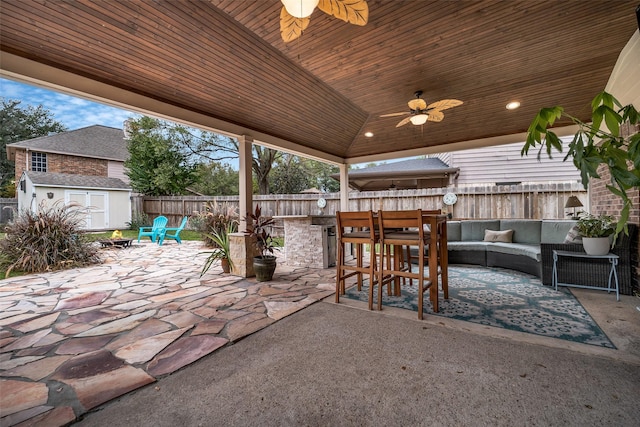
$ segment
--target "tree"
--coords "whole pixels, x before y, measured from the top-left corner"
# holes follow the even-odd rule
[[[182,151],[195,161],[202,162],[202,160],[217,162],[223,162],[238,158],[239,145],[236,139],[206,131],[186,127],[179,124],[163,122],[162,125],[167,135],[176,145]],[[269,194],[269,177],[273,164],[282,154],[278,151],[257,145],[253,146],[252,170],[256,180],[259,194]]]
[[[129,158],[125,163],[132,188],[136,191],[146,195],[173,195],[184,194],[187,188],[195,182],[196,165],[191,162],[188,155],[181,151],[170,139],[171,133],[166,131],[168,126],[166,122],[145,116],[128,122],[128,128],[130,135],[128,144]]]
[[[223,163],[216,162],[212,162],[198,164],[197,169],[197,180],[190,188],[198,193],[206,195],[239,195],[239,176],[238,171],[234,170],[231,166]]]
[[[332,178],[331,175],[339,173],[339,168],[336,166],[321,162],[312,160],[308,160],[308,166],[310,173],[315,178],[315,186],[324,192],[340,192],[340,182]]]
[[[289,154],[285,154],[278,161],[272,171],[272,175],[270,181],[270,192],[277,194],[293,194],[298,193],[308,188],[315,186],[314,180],[309,174],[302,159],[296,156]]]
[[[337,172],[339,167],[289,154],[284,154],[275,164],[269,181],[271,193],[282,194],[287,194],[298,193],[306,189],[316,187],[322,191],[327,192],[334,192],[339,191],[340,183],[329,176]]]
[[[259,194],[269,194],[269,173],[271,172],[274,162],[282,156],[282,152],[265,147],[254,145],[253,148],[254,155],[252,161],[252,169],[257,181]]]
[[[55,120],[51,112],[41,105],[34,107],[29,105],[24,108],[20,108],[21,101],[17,100],[7,100],[1,97],[0,122],[0,187],[4,189],[10,186],[15,174],[15,165],[7,159],[6,146],[8,144],[26,140],[42,136],[46,136],[66,131],[67,129],[63,124]],[[14,196],[13,192],[10,197]]]

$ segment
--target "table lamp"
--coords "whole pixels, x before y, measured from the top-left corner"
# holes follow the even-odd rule
[[[579,207],[583,207],[583,205],[577,197],[572,195],[567,200],[565,204],[565,209],[572,208],[574,212],[570,213],[567,213],[567,215],[571,215],[572,220],[573,219],[578,219],[577,215],[576,214],[575,209]]]

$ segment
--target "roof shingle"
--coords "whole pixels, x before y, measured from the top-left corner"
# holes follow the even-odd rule
[[[127,145],[127,140],[124,139],[124,131],[120,129],[99,125],[93,125],[87,127],[52,135],[30,139],[11,144],[7,144],[7,148],[15,147],[26,148],[42,152],[62,154],[119,161],[125,161],[129,156]]]

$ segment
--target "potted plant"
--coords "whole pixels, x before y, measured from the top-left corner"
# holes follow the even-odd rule
[[[253,264],[255,274],[258,281],[269,281],[272,279],[276,266],[277,257],[273,253],[276,247],[272,238],[267,228],[274,224],[274,219],[261,216],[261,208],[257,204],[254,213],[248,212],[245,218],[247,226],[245,233],[251,237],[256,239],[256,245],[259,255],[254,257]]]
[[[229,234],[234,233],[234,226],[232,223],[228,223],[225,229],[221,230],[213,230],[212,233],[207,233],[207,238],[217,247],[209,252],[209,256],[204,265],[200,276],[204,275],[215,262],[220,262],[220,264],[224,273],[229,273],[234,267],[231,257]]]
[[[613,217],[608,215],[601,215],[597,216],[587,213],[582,212],[576,224],[579,233],[582,237],[583,246],[586,253],[592,255],[606,255],[609,251],[611,243],[610,236],[615,233],[617,223]]]
[[[632,199],[628,193],[637,194],[640,184],[640,133],[635,130],[640,123],[640,115],[632,104],[624,106],[612,95],[603,91],[594,98],[591,104],[591,117],[584,121],[566,113],[563,107],[557,106],[541,109],[536,116],[528,129],[526,141],[521,154],[526,155],[531,148],[539,146],[538,159],[544,150],[550,158],[553,150],[562,152],[562,141],[550,128],[563,118],[579,127],[570,143],[564,161],[570,158],[581,173],[582,184],[587,190],[590,178],[601,178],[597,170],[600,166],[608,168],[611,181],[607,188],[613,195],[621,199],[622,207],[615,231],[615,237],[624,230],[628,234],[627,224],[632,206]]]

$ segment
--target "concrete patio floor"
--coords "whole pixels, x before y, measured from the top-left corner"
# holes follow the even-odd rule
[[[427,315],[421,323],[414,312],[386,307],[382,313],[366,311],[366,304],[342,298],[339,306],[333,303],[334,269],[318,270],[288,267],[281,261],[273,281],[264,283],[223,274],[214,268],[200,280],[199,271],[206,256],[199,242],[158,245],[142,242],[126,249],[104,249],[105,264],[87,268],[0,280],[0,425],[64,425],[85,414],[84,425],[175,425],[180,421],[167,415],[187,399],[201,399],[184,425],[266,424],[287,424],[325,424],[322,419],[291,417],[281,412],[255,411],[262,403],[240,396],[242,384],[219,383],[209,375],[219,358],[235,360],[242,369],[228,367],[246,382],[246,374],[265,375],[264,381],[286,381],[289,369],[299,369],[330,378],[337,372],[352,366],[359,354],[358,349],[374,339],[370,352],[380,348],[379,361],[389,359],[378,339],[390,332],[358,330],[390,321],[402,336],[405,330],[429,331],[452,339],[518,348],[517,352],[585,363],[604,369],[593,376],[621,383],[620,405],[610,405],[611,414],[628,406],[638,414],[635,398],[640,390],[640,311],[636,310],[639,298],[622,296],[620,302],[604,292],[575,289],[574,293],[618,349],[614,350],[499,329]],[[279,372],[253,372],[255,356],[263,362],[267,353],[279,361],[306,357],[315,366],[279,367]],[[328,356],[310,350],[336,334],[351,338],[344,361],[337,352]],[[284,344],[280,338],[296,332],[291,322],[318,322],[318,312],[332,320],[308,337],[291,336]],[[218,405],[209,405],[211,395],[195,396],[191,385],[200,383],[203,375],[209,379],[207,392],[227,395],[234,402],[224,410]],[[321,398],[307,382],[296,392],[309,399],[308,405]],[[204,416],[220,417],[242,406],[237,400],[244,401],[246,417],[210,419]],[[470,364],[483,353],[478,346],[466,348]],[[246,348],[239,356],[234,353],[236,347],[251,345],[249,340],[255,340],[257,354]],[[327,409],[324,421],[337,420],[338,413]],[[352,422],[346,412],[343,425],[377,424]],[[614,425],[626,425],[627,418],[618,414]],[[370,319],[367,327],[348,319]],[[355,383],[338,386],[334,380],[335,389],[355,387]],[[297,311],[284,322],[262,329]],[[575,370],[568,370],[574,381],[580,382]],[[323,304],[299,311],[324,298]],[[551,361],[555,371],[565,365]],[[285,382],[280,392],[292,392]],[[112,400],[141,387],[138,392]],[[228,375],[218,372],[213,377],[222,378]]]

